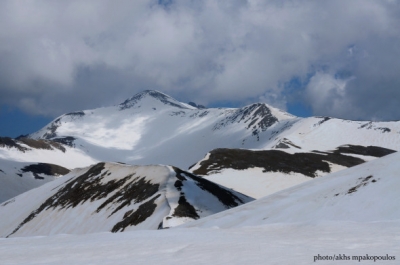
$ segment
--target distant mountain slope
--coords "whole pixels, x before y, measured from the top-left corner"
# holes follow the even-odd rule
[[[39,131],[28,136],[34,139],[49,139],[61,142],[66,141],[76,148],[81,150],[97,161],[119,161],[134,164],[168,164],[186,168],[200,159],[209,151],[218,147],[236,147],[255,148],[260,145],[260,137],[281,121],[295,118],[294,116],[266,105],[258,103],[237,109],[215,108],[210,109],[198,108],[188,104],[182,103],[158,91],[144,91],[116,106],[75,112],[66,114],[58,118]]]
[[[381,157],[395,152],[394,150],[373,146],[360,146],[348,145],[342,146],[330,151],[293,152],[286,152],[290,147],[285,145],[291,145],[298,148],[287,140],[281,141],[277,148],[270,150],[221,149],[216,149],[207,154],[205,158],[193,166],[190,171],[197,175],[201,175],[207,179],[245,194],[256,198],[260,198],[275,192],[321,176],[363,163],[377,157]]]
[[[61,142],[59,139],[52,140],[42,139],[22,138],[14,139],[7,137],[0,137],[0,160],[0,167],[9,161],[33,163],[37,162],[40,163],[47,163],[56,164],[71,169],[78,167],[87,166],[98,161],[90,157],[90,154],[85,153],[83,150],[69,146],[65,141]]]
[[[34,152],[24,152],[14,146],[5,147],[0,144],[0,158],[20,161],[53,163],[69,168],[87,166],[99,161],[115,161],[138,165],[157,164],[167,164],[186,169],[203,158],[205,154],[216,148],[235,148],[265,150],[285,148],[285,152],[309,152],[313,150],[331,150],[346,144],[363,146],[372,145],[396,150],[400,150],[400,122],[386,122],[350,121],[324,117],[299,118],[265,104],[257,103],[240,108],[205,108],[194,103],[188,104],[180,102],[167,95],[157,91],[148,90],[140,93],[115,106],[72,112],[59,117],[37,132],[30,134],[29,138],[41,141],[50,140],[61,144],[66,149],[65,153],[57,149],[52,150],[38,149]]]
[[[318,152],[332,152],[344,146],[353,146],[367,150],[369,146],[400,151],[400,122],[351,121],[325,117],[299,118],[266,104],[256,103],[240,108],[205,108],[194,103],[186,104],[158,91],[148,90],[136,95],[115,106],[72,112],[61,116],[37,132],[21,139],[0,138],[0,158],[11,161],[49,163],[59,165],[69,169],[88,166],[101,161],[121,162],[138,165],[159,164],[172,165],[187,169],[201,160],[208,160],[204,156],[213,150],[220,148],[273,151],[279,150],[287,154],[286,157],[296,159],[300,157],[321,156]],[[260,197],[307,180],[311,177],[300,172],[290,171],[283,180],[280,173],[275,171],[263,173],[263,167],[249,166],[239,170],[227,166],[218,172],[212,170],[213,177],[208,172],[206,178],[235,189],[240,185],[241,191],[256,197]],[[319,163],[309,165],[316,176],[347,168],[344,164],[328,161],[330,172],[326,169],[321,170]],[[355,149],[356,153],[348,154],[354,161],[358,158],[364,161],[368,161],[377,157],[368,153],[361,153]],[[241,177],[251,175],[244,184]],[[253,189],[256,193],[248,193]]]
[[[248,226],[255,226],[274,223],[296,223],[330,221],[350,221],[367,222],[399,220],[400,216],[399,206],[400,198],[400,179],[399,175],[400,167],[400,153],[396,152],[381,158],[313,180],[279,192],[234,209],[188,224],[186,227],[212,227],[216,226],[222,228]]]
[[[32,163],[8,161],[0,158],[0,203],[1,203],[31,189],[38,187],[58,177],[69,173],[68,169],[53,164],[41,163]]]
[[[82,234],[107,231],[116,232],[139,229],[155,229],[171,227],[225,210],[253,200],[252,198],[230,190],[174,167],[166,166],[133,166],[114,163],[99,163],[93,166],[83,169],[77,169],[62,178],[57,179],[38,188],[27,192],[0,205],[0,236],[24,236],[47,235],[63,233],[74,234]]]

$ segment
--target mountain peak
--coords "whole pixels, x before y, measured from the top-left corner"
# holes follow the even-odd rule
[[[182,103],[175,99],[159,91],[155,90],[145,90],[124,101],[124,102],[119,105],[120,106],[120,110],[131,108],[139,104],[143,99],[148,98],[156,99],[158,101],[166,105],[167,105],[183,109],[187,109],[191,107],[190,106],[186,104]]]

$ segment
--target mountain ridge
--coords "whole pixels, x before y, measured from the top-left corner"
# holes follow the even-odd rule
[[[249,197],[216,184],[174,167],[160,165],[134,166],[117,163],[109,163],[101,162],[83,169],[76,169],[63,177],[55,180],[0,204],[0,216],[10,216],[0,222],[0,233],[1,237],[22,236],[47,235],[63,233],[80,234],[99,232],[121,232],[127,230],[168,228],[201,218],[217,212],[231,208],[253,200]],[[16,210],[18,214],[12,214]]]

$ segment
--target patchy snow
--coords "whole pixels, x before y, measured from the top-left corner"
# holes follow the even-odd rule
[[[95,163],[99,161],[92,158],[90,154],[86,153],[81,149],[64,146],[66,150],[65,152],[57,149],[50,150],[42,149],[37,149],[31,148],[24,152],[22,152],[15,148],[5,148],[0,147],[0,158],[4,160],[22,162],[27,162],[31,163],[35,162],[50,163],[55,164],[71,169],[78,167],[82,167],[90,165]]]
[[[306,222],[339,221],[374,222],[393,220],[400,220],[400,195],[399,191],[400,183],[399,171],[400,167],[399,161],[400,153],[396,153],[347,169],[333,173],[273,194],[244,205],[185,225],[189,227],[219,227],[224,228],[254,226],[273,223],[289,223]]]
[[[51,235],[63,233],[74,234],[81,234],[112,231],[117,232],[133,230],[166,228],[178,225],[222,211],[253,200],[253,199],[192,175],[179,169],[161,165],[139,166],[123,165],[116,163],[99,163],[88,168],[76,169],[63,177],[24,193],[0,205],[0,216],[8,216],[0,219],[0,237]]]

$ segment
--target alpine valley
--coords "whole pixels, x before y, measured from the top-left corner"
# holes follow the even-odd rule
[[[319,254],[326,256],[325,262],[337,260],[337,254],[356,256],[374,255],[389,264],[396,264],[396,258],[400,260],[400,174],[400,155],[400,121],[377,122],[344,120],[331,117],[297,117],[263,103],[256,103],[240,108],[207,108],[192,102],[183,103],[159,91],[146,90],[114,106],[72,112],[62,115],[38,131],[15,139],[0,136],[0,255],[2,264],[153,264],[157,263],[172,264],[227,264],[311,264]],[[343,264],[354,264],[355,260],[349,260]]]

